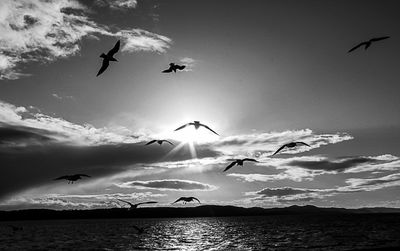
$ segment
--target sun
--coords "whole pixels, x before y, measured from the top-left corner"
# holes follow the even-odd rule
[[[172,132],[167,136],[173,140],[175,140],[184,143],[200,144],[205,143],[213,142],[217,140],[218,140],[219,136],[216,135],[206,129],[202,128],[196,129],[193,127],[188,127],[181,130]]]
[[[167,133],[165,136],[170,139],[174,141],[178,141],[180,143],[172,149],[167,155],[167,156],[175,153],[181,149],[185,145],[189,146],[189,148],[192,158],[197,158],[196,145],[201,144],[213,142],[217,140],[220,137],[202,128],[197,129],[197,130],[193,127],[188,127],[181,130]]]
[[[201,127],[199,129],[195,129],[192,125],[177,131],[166,130],[163,132],[156,135],[155,136],[159,138],[172,140],[175,141],[179,142],[181,144],[191,143],[192,144],[201,144],[214,142],[218,140],[219,136],[213,133],[206,129]]]

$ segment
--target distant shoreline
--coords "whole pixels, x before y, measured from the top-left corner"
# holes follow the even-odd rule
[[[345,214],[400,214],[400,208],[361,208],[357,209],[335,208],[323,208],[312,206],[293,206],[282,208],[258,208],[260,207],[247,208],[232,206],[205,205],[194,207],[145,207],[132,210],[128,210],[124,208],[96,209],[86,210],[62,210],[40,209],[32,209],[8,211],[0,211],[0,221],[33,220],[47,220],[70,219],[86,219],[141,218],[180,218],[203,217],[217,217],[250,216],[285,215],[303,215],[310,214],[314,215]]]

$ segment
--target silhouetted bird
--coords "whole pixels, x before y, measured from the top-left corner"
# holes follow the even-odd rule
[[[20,231],[24,230],[23,229],[23,227],[12,225],[7,225],[14,233]]]
[[[155,201],[143,202],[135,204],[132,203],[121,199],[116,199],[118,200],[125,203],[129,204],[130,206],[129,210],[136,209],[139,205],[146,204],[153,204],[158,202]]]
[[[387,36],[383,37],[373,38],[367,41],[365,41],[359,44],[348,51],[348,53],[349,53],[364,45],[365,46],[364,48],[365,50],[370,47],[373,42],[377,42],[378,41],[390,38],[390,36]]]
[[[68,180],[68,184],[72,184],[73,182],[78,180],[81,179],[83,178],[81,177],[91,177],[91,176],[84,174],[76,174],[72,175],[67,175],[59,177],[53,180],[61,180],[63,179]]]
[[[223,172],[227,171],[228,170],[234,166],[236,166],[234,165],[243,166],[243,162],[246,161],[258,162],[257,160],[248,158],[243,158],[245,159],[237,159],[230,164],[225,168]]]
[[[180,201],[183,201],[184,205],[185,204],[188,202],[195,201],[195,200],[199,202],[201,205],[201,203],[197,198],[193,197],[181,197],[174,202],[172,204],[176,203]]]
[[[220,135],[217,133],[209,127],[206,125],[202,124],[198,121],[193,121],[195,122],[191,122],[184,125],[174,130],[177,131],[186,127],[189,126],[193,125],[195,128],[196,129],[197,129],[202,126],[203,127],[204,127],[212,132],[217,135]]]
[[[303,142],[292,142],[287,144],[286,144],[280,147],[273,155],[277,154],[279,152],[284,148],[287,147],[287,148],[291,148],[301,145],[309,146],[309,147],[311,146]]]
[[[145,144],[148,145],[152,144],[156,142],[160,145],[164,142],[166,142],[172,145],[175,145],[173,143],[167,140],[153,140]]]
[[[119,51],[120,45],[120,40],[118,40],[114,47],[106,54],[103,53],[99,56],[104,59],[103,60],[102,65],[99,71],[96,76],[98,76],[101,74],[108,68],[110,60],[111,61],[119,61],[113,57]]]
[[[170,64],[169,68],[161,72],[164,73],[169,73],[174,72],[175,74],[177,70],[181,70],[185,69],[186,66],[184,65],[178,65],[174,63],[170,63],[169,66]]]
[[[142,234],[143,233],[145,228],[142,228],[135,225],[131,225],[134,229],[138,231],[138,234]]]

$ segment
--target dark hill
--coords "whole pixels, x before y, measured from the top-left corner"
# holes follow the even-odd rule
[[[157,207],[139,208],[131,211],[121,208],[82,210],[62,210],[34,209],[10,211],[0,211],[0,221],[11,220],[68,219],[84,219],[107,218],[166,218],[170,217],[174,218],[199,217],[216,217],[239,216],[255,216],[278,215],[292,215],[311,214],[315,215],[332,214],[359,214],[382,213],[400,213],[400,208],[364,208],[356,209],[334,208],[321,208],[309,205],[305,206],[292,206],[284,208],[270,208],[266,209],[257,207],[249,208],[230,206],[208,205],[203,205],[195,207]]]

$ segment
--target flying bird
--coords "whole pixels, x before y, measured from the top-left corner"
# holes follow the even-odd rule
[[[20,231],[24,230],[23,229],[23,227],[12,225],[7,225],[14,233]]]
[[[143,233],[145,228],[144,227],[142,228],[135,225],[131,225],[136,231],[137,229],[138,234],[142,234]]]
[[[153,141],[149,141],[149,142],[145,144],[148,145],[152,144],[156,142],[160,145],[164,142],[166,142],[172,145],[175,145],[173,143],[167,140],[151,140]]]
[[[258,162],[257,160],[248,158],[243,158],[245,159],[237,159],[235,160],[225,168],[223,172],[227,171],[228,170],[234,166],[236,165],[241,166],[243,166],[244,161],[247,161]]]
[[[119,51],[120,45],[120,40],[118,40],[113,48],[106,54],[103,53],[99,56],[104,59],[103,60],[102,65],[96,76],[98,76],[101,74],[108,68],[110,60],[111,61],[119,61],[113,57]]]
[[[176,131],[180,130],[188,126],[189,126],[193,125],[195,128],[196,129],[200,128],[201,126],[204,127],[212,132],[217,135],[220,135],[217,133],[209,127],[206,125],[202,124],[198,121],[193,121],[195,122],[191,122],[184,125],[174,130]]]
[[[131,210],[136,209],[139,205],[146,204],[154,204],[158,202],[154,201],[143,202],[135,204],[134,204],[130,202],[120,199],[116,199],[118,200],[125,203],[129,204],[130,206],[129,210]]]
[[[184,205],[185,204],[189,202],[195,201],[195,200],[199,202],[201,205],[201,203],[197,198],[193,197],[181,197],[174,202],[172,204],[176,203],[180,201],[183,201]]]
[[[78,180],[83,178],[81,177],[91,177],[91,176],[84,174],[76,174],[72,175],[67,175],[59,177],[53,180],[61,180],[63,179],[68,180],[68,184],[74,184],[72,183]]]
[[[174,72],[175,74],[177,70],[181,70],[185,69],[186,66],[184,65],[179,65],[174,63],[170,63],[169,66],[169,68],[161,72],[164,73],[169,73]]]
[[[365,41],[359,44],[348,51],[349,54],[351,52],[362,46],[366,46],[364,48],[365,50],[369,48],[373,42],[375,42],[386,39],[390,38],[390,36],[385,36],[383,37],[373,38],[367,41]]]
[[[304,145],[309,147],[311,146],[303,142],[292,142],[290,143],[285,144],[278,149],[272,156],[276,154],[282,150],[282,149],[286,147],[289,148],[293,148],[300,145]]]

